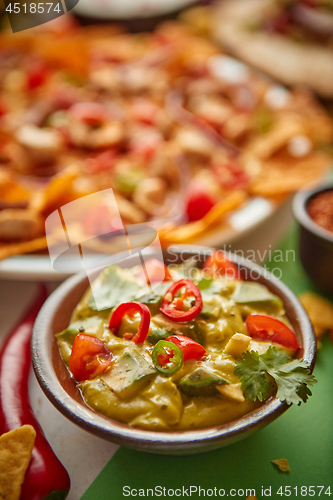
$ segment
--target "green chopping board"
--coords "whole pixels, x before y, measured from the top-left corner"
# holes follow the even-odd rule
[[[333,345],[327,335],[318,353],[314,374],[319,382],[312,388],[313,395],[306,404],[291,408],[275,421],[265,428],[239,443],[211,452],[191,456],[173,457],[156,455],[120,448],[105,467],[83,496],[81,500],[118,500],[126,498],[208,498],[234,498],[245,499],[251,494],[255,494],[258,499],[269,497],[275,499],[288,498],[316,498],[329,499],[333,494]],[[281,269],[283,281],[297,294],[307,290],[315,290],[300,264],[297,248],[298,236],[297,230],[293,229],[276,251],[271,253],[271,261],[265,263],[268,269]],[[281,472],[271,460],[287,458],[291,472]]]

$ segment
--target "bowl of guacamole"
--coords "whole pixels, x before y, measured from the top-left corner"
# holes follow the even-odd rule
[[[51,402],[67,417],[90,432],[118,444],[156,453],[180,454],[201,452],[229,444],[241,439],[270,422],[294,404],[306,403],[315,380],[311,373],[315,362],[316,344],[311,323],[294,294],[280,281],[260,266],[214,249],[181,248],[165,251],[163,263],[152,254],[144,256],[145,272],[137,254],[118,265],[105,266],[89,283],[87,275],[77,275],[64,282],[48,299],[37,318],[32,339],[32,360],[38,381]]]

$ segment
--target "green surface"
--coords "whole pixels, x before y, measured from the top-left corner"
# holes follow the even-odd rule
[[[274,422],[265,428],[239,443],[211,452],[194,456],[178,457],[161,456],[120,448],[83,496],[81,500],[114,500],[137,497],[142,498],[209,498],[223,498],[219,493],[219,489],[225,489],[225,497],[246,499],[250,492],[245,490],[255,489],[257,499],[269,497],[274,499],[285,498],[330,498],[328,487],[333,498],[333,346],[327,335],[318,353],[315,373],[318,383],[312,389],[313,395],[306,404],[291,408]],[[279,248],[281,253],[272,252],[271,262],[266,263],[268,268],[280,268],[282,272],[282,280],[297,293],[314,288],[301,267],[296,250],[294,259],[291,251],[280,263],[275,260],[279,256],[285,257],[286,251],[297,247],[297,231],[293,230]],[[270,461],[286,457],[290,466],[290,472],[282,472]],[[281,486],[284,496],[279,495],[278,491]],[[288,485],[292,493],[288,496]],[[199,496],[199,486],[203,489]],[[261,491],[263,486],[266,494]],[[309,490],[309,486],[315,487]]]

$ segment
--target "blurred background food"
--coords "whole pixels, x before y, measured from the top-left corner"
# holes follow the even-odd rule
[[[114,189],[123,224],[151,223],[157,227],[162,244],[196,242],[209,231],[215,231],[215,245],[229,242],[222,231],[228,226],[231,215],[245,208],[256,198],[267,200],[275,206],[281,205],[290,195],[308,183],[324,177],[330,169],[333,126],[330,111],[331,72],[332,57],[319,78],[320,62],[316,55],[332,52],[331,2],[315,1],[242,0],[201,3],[184,10],[188,3],[137,2],[134,8],[130,2],[101,2],[92,13],[88,4],[82,0],[73,12],[33,29],[13,34],[3,12],[0,42],[0,258],[45,249],[44,221],[53,211],[82,196],[108,188]],[[80,227],[83,239],[93,236],[94,228],[102,226],[106,233],[116,229],[106,222],[112,215],[104,205]],[[150,31],[131,33],[132,23],[139,29],[139,20],[150,23]],[[325,28],[319,29],[313,19],[318,14]],[[305,10],[311,14],[307,23],[299,13]],[[290,45],[297,48],[292,61]],[[308,71],[300,70],[303,59]],[[257,48],[267,51],[267,59]],[[266,59],[275,63],[264,65]]]

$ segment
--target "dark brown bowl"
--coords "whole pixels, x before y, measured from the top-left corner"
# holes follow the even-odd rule
[[[159,432],[137,429],[107,418],[91,410],[84,402],[60,356],[56,340],[55,334],[68,326],[72,312],[89,284],[87,276],[80,274],[65,281],[48,299],[42,308],[35,323],[32,339],[32,361],[37,378],[44,392],[59,411],[76,424],[95,435],[120,445],[159,454],[191,454],[207,451],[228,445],[242,439],[271,422],[288,409],[288,405],[282,402],[274,396],[257,409],[236,420],[226,424],[198,430],[170,432]],[[316,343],[312,327],[307,315],[296,297],[284,284],[262,267],[233,255],[231,259],[241,268],[244,278],[264,284],[283,301],[286,313],[294,329],[301,348],[298,355],[308,362],[313,370],[316,354]],[[212,249],[192,247],[172,247],[172,250],[164,252],[165,263],[175,263],[175,256],[180,261],[195,255],[203,263]],[[126,267],[131,267],[139,262],[139,256],[134,256],[126,260]]]
[[[300,191],[295,196],[293,202],[293,209],[294,215],[300,226],[300,232],[299,249],[301,262],[305,270],[315,285],[321,290],[326,293],[333,294],[333,233],[321,227],[312,220],[307,211],[307,207],[309,202],[313,197],[322,192],[333,190],[333,182],[327,182],[316,187]]]

